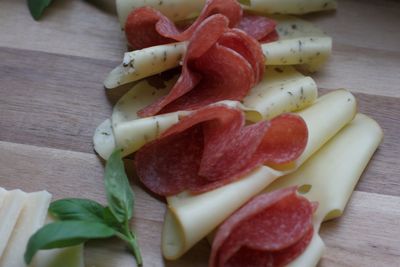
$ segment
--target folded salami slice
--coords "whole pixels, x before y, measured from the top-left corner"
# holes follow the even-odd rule
[[[224,185],[238,179],[262,164],[281,164],[288,163],[296,159],[303,151],[307,143],[308,133],[306,124],[298,115],[284,114],[270,121],[264,121],[250,125],[245,125],[245,118],[243,113],[240,109],[227,106],[222,105],[211,105],[200,109],[183,118],[176,124],[163,133],[160,138],[147,144],[136,153],[135,160],[136,171],[140,179],[147,188],[156,194],[166,196],[173,195],[187,190],[196,193],[208,191]]]
[[[291,262],[303,252],[311,241],[313,234],[312,215],[317,205],[296,193],[298,187],[290,187],[258,196],[251,200],[231,216],[219,227],[212,245],[212,249],[209,267],[242,267],[271,266],[275,267],[284,266]]]
[[[227,17],[217,14],[206,18],[196,30],[190,40],[183,64],[181,76],[175,85],[168,94],[138,112],[139,116],[144,117],[181,110],[189,110],[196,109],[209,104],[224,100],[235,100],[240,101],[246,96],[252,87],[262,79],[264,71],[264,57],[260,45],[251,37],[244,32],[238,29],[229,29]]]
[[[250,35],[259,40],[265,39],[269,35],[275,33],[275,22],[265,17],[253,15],[247,15],[243,16],[243,12],[241,7],[237,1],[233,0],[208,0],[201,13],[197,19],[189,26],[183,30],[174,24],[171,20],[155,9],[151,7],[143,7],[133,10],[129,15],[125,24],[125,31],[128,42],[134,49],[140,49],[152,46],[170,43],[176,41],[183,41],[188,40],[203,21],[207,18],[215,14],[220,14],[224,16],[228,19],[230,28],[237,27],[245,31]]]

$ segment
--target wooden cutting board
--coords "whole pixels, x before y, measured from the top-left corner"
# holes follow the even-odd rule
[[[93,153],[92,136],[97,125],[110,116],[112,106],[126,89],[110,94],[103,89],[102,82],[108,72],[119,63],[126,48],[124,38],[120,30],[112,0],[92,1],[56,1],[39,22],[32,21],[24,0],[1,0],[0,5],[0,186],[10,189],[20,188],[26,191],[47,190],[52,193],[55,199],[66,197],[83,197],[105,202],[102,180],[103,170],[102,161]],[[346,88],[354,92],[359,102],[359,110],[377,120],[384,130],[385,138],[363,175],[342,218],[324,224],[320,232],[328,248],[319,266],[400,266],[400,31],[400,2],[385,0],[339,0],[339,11],[309,15],[305,17],[323,27],[334,39],[334,50],[332,58],[323,70],[313,76],[323,93],[336,88]],[[206,266],[210,248],[204,240],[177,262],[166,262],[162,259],[160,249],[161,230],[165,204],[146,193],[135,181],[133,185],[136,195],[135,217],[132,223],[138,234],[146,266]],[[114,242],[91,242],[85,251],[87,266],[94,266],[94,254],[100,259],[98,267],[124,266],[134,266],[134,260],[124,249],[122,243]],[[126,165],[131,176],[132,172],[128,159]]]

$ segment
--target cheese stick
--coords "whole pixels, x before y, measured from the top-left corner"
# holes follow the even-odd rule
[[[332,39],[321,30],[309,22],[290,16],[276,16],[271,17],[277,21],[277,31],[279,35],[279,40],[261,45],[266,58],[265,65],[302,65],[307,71],[316,71],[324,64],[331,53],[332,45]],[[181,63],[186,51],[187,46],[187,42],[181,42],[151,47],[126,53],[122,63],[109,73],[104,82],[104,86],[110,90],[126,83],[137,81],[143,78],[177,67]]]
[[[353,121],[342,130],[295,172],[276,181],[266,189],[270,191],[290,186],[298,185],[308,199],[319,203],[314,219],[314,224],[315,232],[313,240],[304,253],[297,259],[288,266],[292,267],[315,266],[318,262],[323,253],[324,244],[321,242],[318,232],[322,222],[328,220],[341,216],[361,175],[378,146],[382,140],[383,136],[382,130],[376,122],[370,118],[362,114],[358,114]]]
[[[173,21],[180,21],[190,19],[197,17],[203,8],[206,1],[204,0],[162,0],[117,0],[116,3],[117,11],[122,30],[123,29],[127,18],[130,12],[136,8],[146,6],[150,6],[156,9]],[[254,11],[263,14],[303,14],[312,12],[336,9],[337,4],[335,0],[239,0],[245,10]]]
[[[247,10],[254,11],[258,13],[265,14],[303,14],[320,11],[330,10],[334,10],[337,6],[337,2],[334,0],[248,0],[242,2],[247,2],[243,7]]]
[[[176,81],[176,77],[165,83],[165,89],[158,89],[152,86],[146,81],[142,81],[137,84],[126,94],[117,103],[114,108],[111,120],[106,120],[97,128],[93,139],[95,148],[99,155],[106,159],[116,147],[123,149],[123,154],[127,155],[134,152],[146,143],[156,138],[164,131],[174,124],[178,122],[180,117],[189,113],[182,111],[145,118],[139,118],[136,113],[142,108],[148,105],[167,93]],[[236,105],[245,111],[247,120],[255,122],[266,119],[270,119],[284,112],[290,112],[302,109],[312,104],[317,97],[317,87],[313,79],[304,76],[289,66],[282,67],[267,67],[264,78],[261,83],[252,89],[243,101],[243,105],[236,103],[230,103],[230,105]]]
[[[322,97],[313,105],[298,113],[305,121],[309,130],[309,138],[307,146],[301,157],[293,164],[286,169],[278,170],[263,166],[237,181],[211,191],[202,194],[192,195],[185,192],[178,195],[167,198],[168,208],[163,231],[163,235],[162,248],[164,257],[168,259],[177,259],[214,229],[232,213],[251,198],[259,193],[273,181],[279,177],[294,171],[348,123],[353,119],[356,111],[356,103],[354,97],[348,92],[344,90],[338,90]]]

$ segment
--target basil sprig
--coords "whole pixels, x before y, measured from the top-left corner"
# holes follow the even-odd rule
[[[35,20],[38,20],[41,16],[46,8],[50,5],[53,0],[27,0],[28,6],[29,9],[32,16]]]
[[[27,264],[31,262],[36,252],[43,249],[61,248],[81,244],[91,239],[101,239],[116,236],[125,241],[128,245],[136,259],[138,265],[142,267],[142,258],[135,234],[130,230],[129,223],[133,213],[133,192],[130,186],[124,167],[120,151],[116,150],[110,157],[106,164],[104,180],[108,203],[107,207],[88,199],[71,198],[58,200],[52,203],[49,208],[49,212],[56,217],[59,221],[48,224],[37,231],[29,240],[24,257]]]

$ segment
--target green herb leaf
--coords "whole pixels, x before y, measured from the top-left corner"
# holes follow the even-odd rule
[[[115,217],[113,213],[111,211],[109,207],[106,207],[103,211],[103,218],[105,223],[109,226],[117,230],[118,231],[122,232],[123,226]]]
[[[37,20],[40,18],[43,13],[44,9],[50,5],[53,0],[28,0],[28,6],[31,14],[34,19]]]
[[[61,220],[75,220],[90,221],[104,223],[103,213],[105,208],[100,204],[94,201],[87,199],[68,198],[70,199],[63,199],[55,201],[50,204],[49,211],[56,217]]]
[[[116,149],[109,158],[106,164],[105,171],[105,187],[108,201],[110,209],[115,218],[121,223],[128,221],[132,217],[133,209],[133,192],[130,186],[127,175],[126,175],[120,151]]]
[[[38,250],[44,249],[61,248],[80,244],[90,239],[99,238],[107,238],[115,235],[116,234],[115,230],[101,223],[96,222],[74,221],[61,221],[59,222],[51,223],[46,225],[37,231],[29,240],[24,257],[26,263],[29,264]]]

